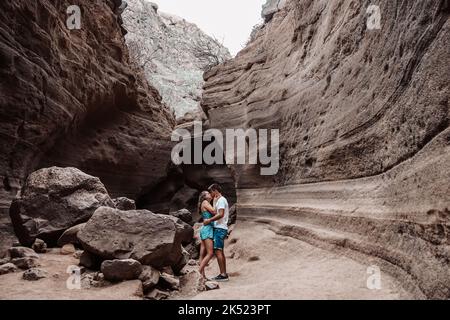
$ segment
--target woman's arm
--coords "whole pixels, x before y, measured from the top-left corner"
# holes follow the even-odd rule
[[[207,200],[204,200],[203,204],[202,202],[202,211],[205,210],[206,210],[212,214],[215,215],[216,213],[216,211]]]

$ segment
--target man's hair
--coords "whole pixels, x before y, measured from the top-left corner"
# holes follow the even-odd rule
[[[222,193],[222,189],[220,185],[216,183],[215,183],[211,185],[208,189],[209,192],[216,191],[220,193]]]

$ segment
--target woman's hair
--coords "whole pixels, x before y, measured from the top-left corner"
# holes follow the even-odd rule
[[[204,191],[200,193],[198,203],[198,211],[200,215],[202,214],[201,210],[201,206],[204,200],[205,201],[207,197],[207,196],[209,193],[208,191]]]

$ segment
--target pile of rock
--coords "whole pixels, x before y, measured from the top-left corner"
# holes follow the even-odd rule
[[[35,281],[46,277],[49,275],[43,270],[39,269],[40,265],[39,260],[39,256],[36,251],[32,249],[27,247],[18,246],[16,247],[11,247],[8,251],[8,256],[0,261],[0,275],[16,272],[20,270],[26,270],[23,274],[23,280]],[[46,252],[46,244],[41,239],[37,239],[32,247],[39,251],[38,252],[42,253]]]
[[[137,210],[134,201],[126,198],[112,199],[99,179],[88,175],[75,168],[61,168],[53,167],[39,170],[31,174],[12,205],[10,213],[16,233],[23,247],[14,247],[10,249],[10,259],[4,261],[0,267],[0,274],[17,271],[18,269],[31,270],[24,275],[24,279],[37,280],[45,276],[45,271],[32,269],[39,266],[39,256],[36,252],[44,253],[47,249],[47,245],[60,247],[60,253],[74,256],[80,260],[80,265],[90,270],[84,277],[91,283],[114,282],[139,279],[142,283],[144,292],[152,299],[165,297],[168,290],[177,290],[181,287],[178,275],[191,258],[189,252],[183,248],[192,246],[194,232],[192,214],[185,209],[166,215],[156,214],[147,210]]]

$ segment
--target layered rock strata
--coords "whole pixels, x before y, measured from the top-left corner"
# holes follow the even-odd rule
[[[450,135],[449,122],[450,26],[448,1],[432,1],[382,2],[378,4],[381,29],[373,28],[373,9],[368,11],[371,1],[329,1],[293,0],[287,2],[257,33],[254,40],[233,59],[207,73],[202,106],[209,117],[212,127],[227,128],[280,129],[280,171],[274,176],[262,177],[257,166],[235,166],[240,218],[257,219],[272,225],[274,231],[361,258],[368,263],[375,261],[384,269],[403,279],[405,284],[420,297],[450,298],[450,200]]]

